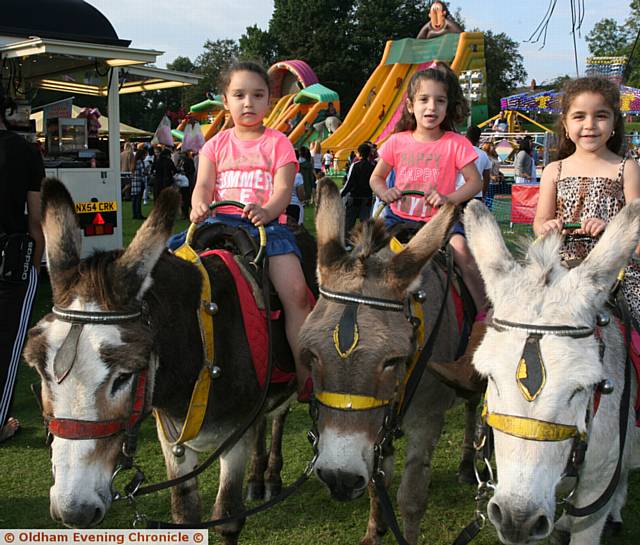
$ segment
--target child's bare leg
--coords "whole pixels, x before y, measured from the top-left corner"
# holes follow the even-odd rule
[[[285,316],[285,328],[288,341],[294,356],[299,390],[303,388],[310,374],[310,370],[301,364],[299,359],[298,336],[301,326],[312,309],[307,294],[307,287],[299,259],[294,253],[282,255],[274,256],[269,258],[269,268],[270,278],[278,294],[284,308]]]
[[[455,234],[451,238],[449,243],[453,249],[454,260],[460,271],[463,279],[473,299],[478,311],[485,309],[486,305],[486,295],[483,281],[476,263],[471,253],[465,238],[459,234]]]

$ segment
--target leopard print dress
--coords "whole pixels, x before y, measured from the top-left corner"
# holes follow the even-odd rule
[[[604,177],[561,177],[562,162],[559,163],[558,176],[556,183],[556,202],[557,218],[566,223],[579,223],[589,218],[598,218],[608,222],[621,210],[625,203],[623,187],[623,176],[625,159],[620,165],[617,177],[613,179]],[[625,277],[622,287],[623,294],[637,325],[640,321],[640,264],[634,260],[625,270]],[[569,262],[584,259],[596,243],[596,239],[587,237],[577,240],[566,240],[560,252],[564,261]]]

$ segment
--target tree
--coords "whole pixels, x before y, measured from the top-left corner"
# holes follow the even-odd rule
[[[304,60],[313,68],[322,83],[339,93],[344,111],[350,106],[378,62],[384,50],[385,42],[415,36],[427,20],[427,0],[311,0],[275,0],[274,11],[269,26],[269,34],[275,39],[277,59],[294,58]]]
[[[637,34],[640,29],[640,0],[632,0],[630,3],[630,14],[625,21],[624,25],[630,34],[630,38],[635,38],[635,34]]]
[[[275,39],[269,32],[261,29],[256,25],[254,25],[246,28],[245,34],[240,37],[239,44],[240,56],[244,59],[256,60],[261,62],[266,68],[277,60]]]
[[[428,15],[427,1],[397,0],[356,0],[354,7],[352,37],[351,42],[358,68],[358,74],[357,81],[362,85],[378,64],[387,41],[416,36],[421,27],[426,23]]]
[[[188,106],[194,102],[190,97],[191,88],[187,87],[121,95],[120,101],[121,105],[121,120],[130,125],[150,131],[154,131],[163,115],[169,112],[176,112],[188,110]],[[167,69],[176,71],[192,73],[197,71],[196,67],[188,57],[179,56],[171,63],[167,64]]]
[[[592,30],[586,37],[589,49],[594,54],[604,56],[623,56],[627,57],[629,65],[626,76],[625,84],[632,86],[640,86],[640,42],[638,38],[640,34],[640,0],[632,0],[629,4],[630,12],[624,23],[620,25],[612,19],[603,19],[597,22]]]
[[[342,102],[353,100],[354,93],[352,73],[358,67],[354,61],[351,34],[354,0],[325,0],[321,2],[314,0],[275,0],[273,13],[269,25],[269,34],[274,37],[278,59],[299,59],[308,63],[323,84],[339,93]]]
[[[504,33],[495,34],[491,31],[484,31],[485,49],[485,57],[487,73],[487,79],[486,86],[490,116],[500,111],[500,98],[511,95],[518,86],[524,84],[527,77],[527,73],[523,64],[523,58],[519,51],[519,44]]]
[[[200,91],[195,89],[195,86],[183,87],[161,91],[159,95],[160,100],[164,103],[165,109],[173,111],[183,110],[187,110],[190,105],[200,100],[196,100],[200,95]],[[197,67],[188,57],[182,56],[177,56],[173,62],[167,64],[167,69],[189,73],[199,73]]]
[[[195,59],[195,72],[205,77],[198,85],[194,86],[189,95],[195,102],[205,100],[208,93],[212,93],[217,94],[222,92],[219,86],[219,79],[225,69],[235,60],[239,57],[240,50],[238,44],[234,40],[228,39],[221,39],[213,41],[207,40],[204,45],[204,51]]]
[[[597,22],[594,27],[586,36],[587,45],[590,53],[597,56],[611,56],[618,55],[628,42],[629,36],[628,31],[614,20],[609,18],[605,18]]]

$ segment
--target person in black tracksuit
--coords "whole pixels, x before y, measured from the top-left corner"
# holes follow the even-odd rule
[[[0,442],[12,437],[19,428],[19,421],[9,416],[15,385],[16,376],[37,285],[39,267],[44,246],[44,239],[40,222],[40,186],[45,174],[42,157],[36,148],[17,134],[7,129],[6,112],[10,107],[10,103],[0,85]],[[29,234],[34,242],[30,269],[24,268],[21,275],[12,274],[14,259],[9,260],[6,255],[23,255],[8,250],[7,238],[11,235],[23,235]],[[22,240],[27,237],[13,236],[13,240]]]
[[[369,218],[371,214],[372,196],[372,190],[370,186],[369,181],[375,167],[375,164],[370,161],[371,147],[367,144],[361,144],[358,148],[358,158],[350,167],[346,178],[346,182],[341,192],[342,197],[347,197],[345,220],[345,232],[348,233],[354,226],[358,218],[362,222]]]

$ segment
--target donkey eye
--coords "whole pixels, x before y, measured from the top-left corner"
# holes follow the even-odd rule
[[[583,394],[581,393],[585,392],[585,388],[583,387],[577,387],[573,392],[570,397],[568,401],[568,404],[570,404],[573,399],[576,395]]]
[[[393,368],[403,363],[406,360],[403,358],[394,358],[386,360],[383,364],[383,369]]]
[[[111,394],[114,395],[128,383],[133,375],[132,373],[122,373],[114,379]]]

